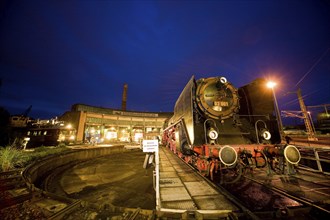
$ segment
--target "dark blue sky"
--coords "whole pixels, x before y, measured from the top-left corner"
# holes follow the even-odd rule
[[[2,80],[0,91],[0,104],[12,114],[20,114],[32,105],[30,116],[37,118],[48,118],[59,116],[71,108],[72,104],[79,103],[121,109],[121,99],[124,83],[128,84],[127,110],[164,112],[172,111],[176,100],[189,78],[194,74],[197,78],[215,76],[224,76],[238,88],[259,77],[271,78],[278,81],[276,93],[281,110],[300,110],[295,94],[284,96],[286,92],[302,89],[306,105],[316,105],[330,103],[330,2],[317,0],[305,1],[281,0],[237,1],[83,1],[13,1],[9,0],[1,3],[0,26],[0,76]]]

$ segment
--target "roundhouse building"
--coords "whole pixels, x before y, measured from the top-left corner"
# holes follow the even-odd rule
[[[71,123],[76,129],[76,142],[86,142],[95,141],[99,143],[106,143],[118,141],[125,142],[135,142],[139,143],[140,140],[144,138],[150,138],[161,137],[161,134],[165,121],[173,115],[173,113],[165,112],[147,112],[125,111],[114,109],[92,106],[81,104],[74,104],[69,112],[65,112],[59,119]]]

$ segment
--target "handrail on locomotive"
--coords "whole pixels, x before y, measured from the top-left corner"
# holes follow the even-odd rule
[[[270,140],[271,136],[270,132],[268,131],[266,123],[262,120],[257,120],[255,123],[256,136],[257,142],[259,145],[260,143],[259,138],[259,133],[261,133],[261,134],[260,137],[261,136],[266,140]],[[264,126],[264,128],[259,131],[258,129],[258,125],[257,127],[258,122],[262,122]]]
[[[218,142],[216,141],[218,137],[219,131],[214,120],[212,119],[206,119],[204,123],[204,132],[205,140],[209,140],[209,144],[215,144]],[[212,122],[213,124],[213,126],[209,125],[207,128],[208,122]]]

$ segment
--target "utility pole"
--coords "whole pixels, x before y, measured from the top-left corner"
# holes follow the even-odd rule
[[[310,118],[309,116],[305,105],[301,94],[301,89],[299,88],[297,92],[299,102],[301,110],[303,115],[306,128],[308,136],[308,140],[315,141],[319,140],[315,137],[315,134],[313,128],[311,124]]]
[[[300,87],[297,92],[288,92],[291,93],[296,93],[298,97],[298,100],[300,105],[301,111],[282,111],[286,116],[293,117],[298,117],[303,119],[304,121],[308,137],[308,140],[312,141],[316,141],[318,140],[315,136],[315,130],[313,125],[312,127],[312,121],[310,116],[304,103],[301,92],[301,91]],[[296,113],[300,113],[303,115],[301,116],[300,116]]]

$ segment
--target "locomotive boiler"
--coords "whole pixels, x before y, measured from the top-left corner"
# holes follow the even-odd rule
[[[253,170],[253,168],[263,167],[267,166],[269,173],[277,169],[284,173],[284,167],[289,167],[288,171],[293,173],[293,166],[299,162],[300,158],[300,154],[296,147],[291,145],[287,145],[281,142],[281,137],[276,118],[274,115],[274,102],[271,89],[267,91],[265,79],[258,79],[247,85],[237,89],[224,77],[220,77],[202,78],[197,80],[192,76],[180,95],[175,105],[173,116],[169,119],[163,135],[163,143],[167,146],[180,157],[195,167],[204,175],[214,179],[216,172],[224,182],[229,182],[237,180],[241,174],[243,169]]]

